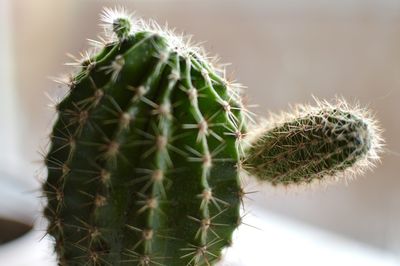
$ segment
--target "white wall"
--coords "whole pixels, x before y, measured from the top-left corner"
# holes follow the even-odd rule
[[[16,107],[16,89],[14,85],[14,62],[12,45],[13,43],[12,37],[11,12],[10,2],[1,0],[0,3],[0,97],[1,101],[0,108],[0,164],[11,168],[15,167],[18,156],[18,136],[19,134],[17,125],[19,117]]]

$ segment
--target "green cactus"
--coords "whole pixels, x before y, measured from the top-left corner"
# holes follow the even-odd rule
[[[168,30],[163,30],[154,23],[147,24],[141,21],[132,22],[130,17],[107,8],[103,15],[110,39],[100,50],[79,63],[80,69],[68,83],[69,93],[57,106],[58,116],[51,135],[51,145],[45,160],[48,171],[48,176],[43,189],[48,202],[44,212],[49,222],[48,232],[55,240],[55,248],[60,265],[212,265],[220,259],[223,248],[230,245],[233,231],[241,224],[240,204],[245,192],[241,186],[239,175],[243,169],[259,178],[277,184],[307,183],[326,175],[335,176],[351,166],[373,161],[381,143],[375,124],[359,112],[323,105],[306,113],[302,113],[271,128],[263,129],[248,140],[250,145],[245,145],[247,132],[248,114],[241,102],[239,89],[225,79],[223,73],[207,61],[200,49],[192,48]]]
[[[317,100],[318,107],[300,106],[290,114],[284,114],[279,118],[270,119],[275,122],[255,132],[251,138],[252,145],[248,150],[242,164],[247,171],[261,180],[265,180],[275,184],[282,184],[287,185],[312,182],[318,180],[324,179],[328,176],[337,178],[339,174],[343,176],[350,176],[369,167],[371,162],[379,159],[378,155],[380,151],[382,142],[376,122],[368,117],[368,113],[359,108],[350,107],[343,101],[339,100],[337,104],[332,105],[327,102],[321,102]]]

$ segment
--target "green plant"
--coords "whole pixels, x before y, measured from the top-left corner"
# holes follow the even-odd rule
[[[356,166],[374,161],[380,148],[379,132],[373,121],[357,109],[348,108],[344,103],[333,106],[322,102],[315,108],[307,107],[257,130],[253,129],[248,114],[241,101],[239,88],[225,79],[223,73],[210,63],[199,49],[189,47],[182,39],[152,23],[148,24],[141,21],[132,22],[128,15],[117,15],[115,11],[106,8],[104,18],[110,39],[100,50],[78,62],[79,70],[68,82],[69,93],[57,106],[58,115],[51,137],[51,146],[45,160],[48,172],[44,188],[48,203],[44,213],[49,222],[48,233],[55,238],[55,247],[60,265],[212,265],[220,258],[222,249],[230,245],[232,233],[241,223],[240,204],[245,192],[241,186],[239,175],[241,171],[246,171],[259,179],[282,185],[307,183],[343,173],[347,169],[363,169]],[[250,136],[246,136],[248,132],[256,132]]]

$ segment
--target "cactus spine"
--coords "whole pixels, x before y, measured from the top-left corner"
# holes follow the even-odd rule
[[[51,137],[51,145],[45,161],[49,173],[43,189],[48,201],[45,214],[49,222],[48,233],[53,236],[60,265],[212,265],[220,258],[222,249],[230,245],[232,233],[241,222],[239,208],[244,192],[240,185],[239,172],[242,166],[260,179],[282,184],[307,182],[315,178],[320,179],[325,174],[334,174],[354,164],[358,159],[367,157],[376,146],[368,123],[346,111],[322,110],[311,115],[296,118],[274,129],[266,130],[246,148],[242,144],[246,131],[246,112],[242,105],[238,91],[199,51],[184,44],[181,39],[155,25],[150,26],[141,22],[132,23],[128,15],[116,15],[114,10],[106,9],[103,18],[114,39],[106,44],[101,50],[80,63],[80,71],[69,80],[69,93],[57,106],[58,115]],[[324,159],[317,161],[316,156]]]

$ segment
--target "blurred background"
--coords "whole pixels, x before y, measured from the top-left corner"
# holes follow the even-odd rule
[[[249,210],[256,209],[261,215],[273,215],[286,222],[298,224],[334,235],[380,254],[384,254],[400,265],[400,122],[400,2],[396,0],[301,0],[225,0],[182,1],[174,0],[111,1],[89,0],[0,0],[3,22],[0,26],[1,70],[0,79],[0,145],[7,150],[1,154],[2,163],[16,172],[16,178],[33,190],[39,186],[34,174],[40,167],[40,146],[44,147],[54,113],[47,105],[51,103],[44,93],[54,96],[60,95],[57,85],[48,78],[72,71],[62,63],[70,61],[66,53],[78,54],[88,47],[87,38],[95,39],[99,30],[99,14],[103,6],[123,5],[143,18],[153,18],[161,24],[167,23],[179,32],[193,34],[196,42],[207,41],[203,44],[210,54],[218,54],[224,62],[232,63],[227,70],[235,79],[248,87],[246,94],[249,102],[259,105],[252,111],[261,115],[288,109],[289,104],[313,102],[312,97],[332,99],[336,96],[342,96],[352,102],[356,100],[373,110],[385,131],[386,151],[378,168],[347,184],[342,183],[327,187],[323,186],[311,189],[288,190],[250,183],[248,188],[259,192],[250,195]]]

